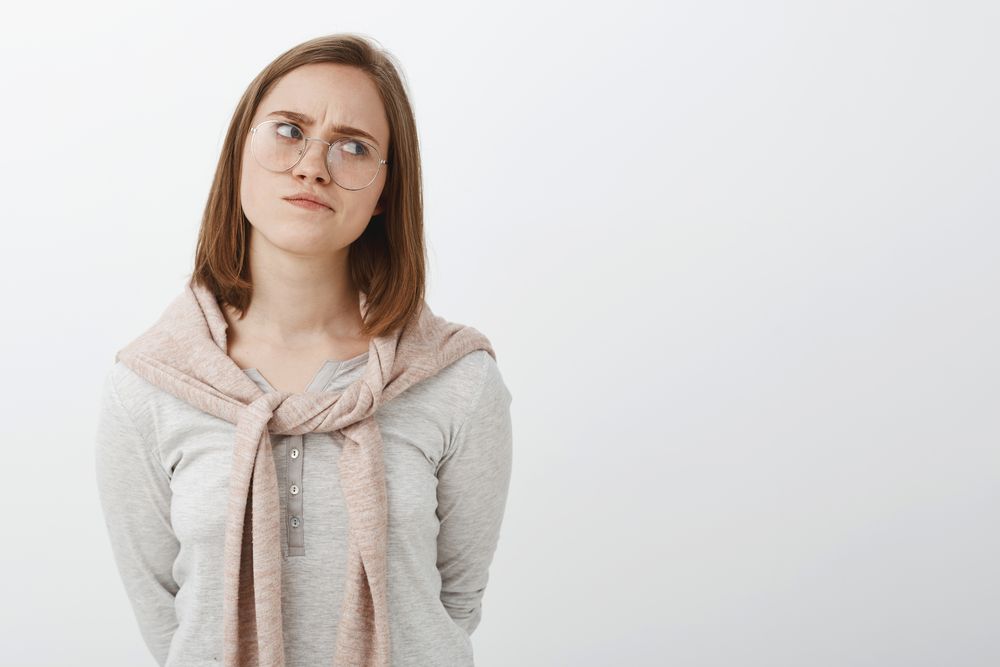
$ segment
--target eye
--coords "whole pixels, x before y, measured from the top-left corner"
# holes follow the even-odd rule
[[[286,138],[297,140],[303,138],[302,131],[296,125],[288,123],[278,123],[275,130],[277,134]]]
[[[369,154],[369,150],[365,144],[359,141],[353,140],[349,140],[341,144],[341,151],[348,153],[351,157],[367,157]]]

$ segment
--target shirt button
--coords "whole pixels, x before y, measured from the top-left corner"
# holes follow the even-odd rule
[[[299,493],[299,488],[298,486],[293,484],[292,486],[291,484],[290,490],[291,494],[295,495]]]
[[[298,516],[295,516],[291,517],[291,524],[293,528],[297,528],[300,524],[300,520]]]
[[[299,454],[299,450],[296,448],[292,448],[290,454],[291,458],[295,459],[298,458]]]

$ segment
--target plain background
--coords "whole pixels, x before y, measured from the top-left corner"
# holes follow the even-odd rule
[[[416,111],[425,168],[426,228],[431,261],[429,302],[436,312],[488,334],[514,399],[515,466],[507,512],[474,644],[478,666],[986,666],[1000,663],[1000,452],[1000,302],[1000,130],[1000,7],[994,2],[701,2],[588,4],[536,1],[484,5],[416,3],[62,3],[6,8],[0,38],[2,56],[3,432],[0,663],[14,665],[151,665],[114,566],[96,494],[92,452],[98,390],[116,351],[149,326],[182,288],[225,128],[244,86],[279,52],[320,34],[351,30],[373,37],[400,59]]]

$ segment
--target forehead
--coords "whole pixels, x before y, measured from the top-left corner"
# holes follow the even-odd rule
[[[313,132],[325,134],[332,125],[346,125],[364,130],[374,136],[382,146],[388,146],[390,130],[382,101],[377,89],[367,74],[355,67],[332,63],[315,63],[299,67],[289,72],[276,82],[260,102],[255,117],[257,121],[276,109],[299,112],[314,120],[314,126],[309,129]]]

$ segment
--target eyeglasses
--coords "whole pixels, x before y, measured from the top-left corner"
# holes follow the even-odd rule
[[[358,190],[366,188],[374,182],[383,164],[387,164],[374,146],[360,139],[348,137],[339,139],[332,143],[313,137],[306,137],[298,126],[287,121],[269,120],[260,123],[251,129],[251,151],[256,161],[264,168],[273,172],[285,172],[297,165],[305,154],[310,140],[327,145],[326,163],[331,177],[337,184],[348,190]]]

